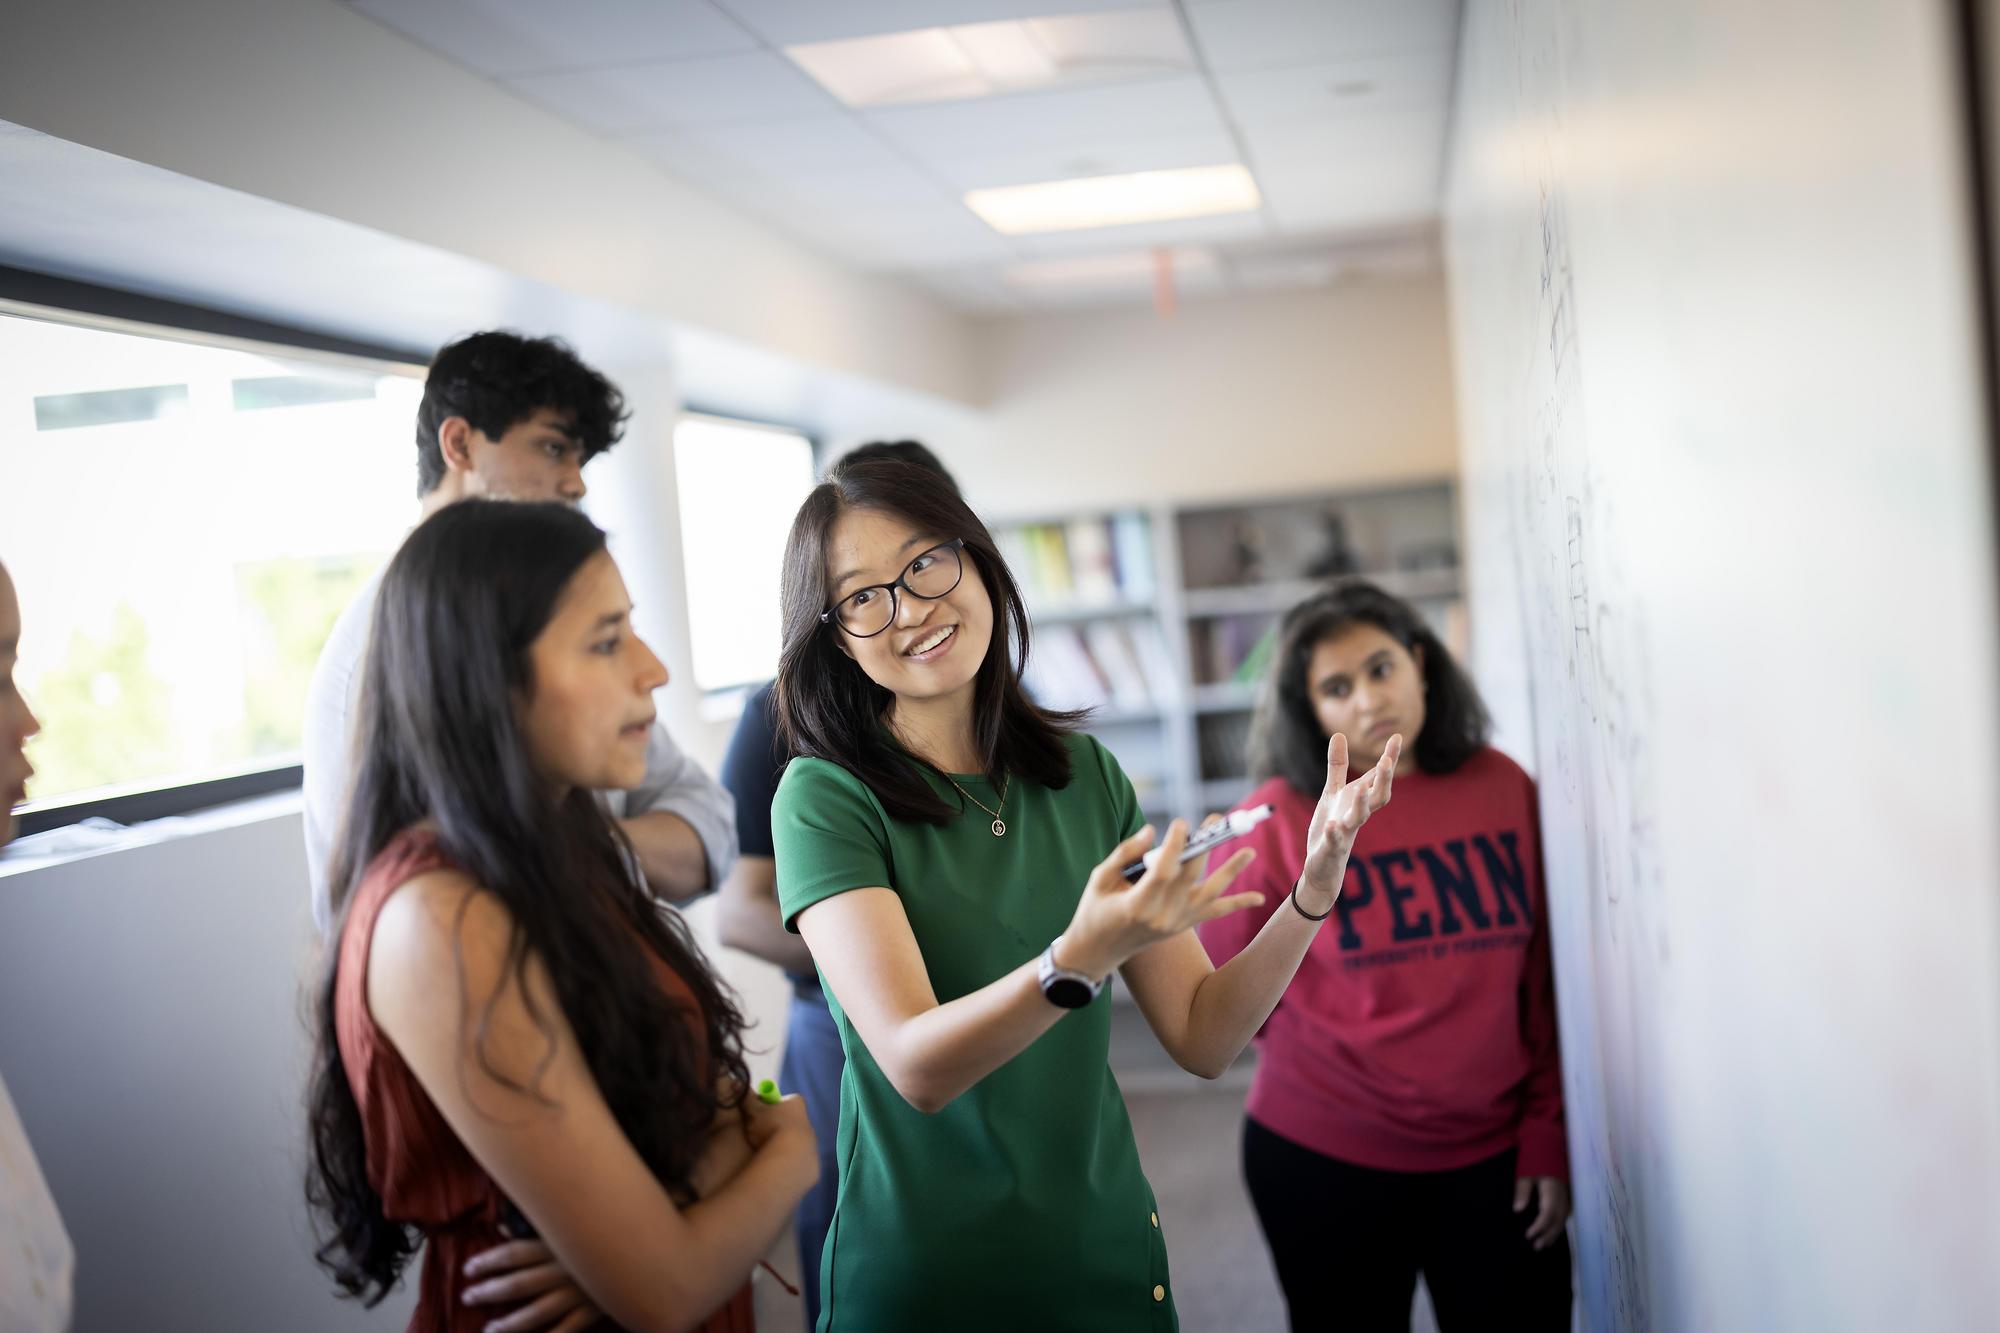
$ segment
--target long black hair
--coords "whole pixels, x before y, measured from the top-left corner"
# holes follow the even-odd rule
[[[783,564],[781,655],[774,697],[781,735],[792,754],[831,760],[864,781],[893,818],[943,826],[963,812],[962,803],[945,800],[917,767],[936,769],[899,746],[883,724],[894,695],[872,681],[836,640],[841,629],[819,619],[833,599],[825,553],[832,528],[843,512],[859,509],[881,511],[941,540],[963,538],[963,554],[980,576],[993,602],[993,637],[975,680],[972,736],[985,773],[998,785],[1009,775],[1056,789],[1067,785],[1072,767],[1065,738],[1082,714],[1044,710],[1031,701],[1020,683],[1030,644],[1029,620],[1018,587],[986,526],[968,507],[949,478],[930,468],[890,457],[844,463],[803,502],[789,533]]]
[[[590,791],[576,789],[557,804],[535,771],[514,705],[533,691],[529,652],[577,571],[605,549],[605,535],[580,513],[559,504],[468,500],[441,509],[414,532],[387,568],[372,618],[355,743],[358,767],[330,879],[342,928],[359,879],[375,856],[401,831],[429,818],[443,853],[503,904],[513,921],[507,960],[512,985],[524,986],[529,955],[541,960],[598,1087],[628,1138],[663,1185],[686,1197],[690,1173],[719,1107],[718,1077],[726,1072],[746,1086],[739,1009],[707,968],[683,921],[658,909],[626,867],[629,847]],[[374,1305],[391,1289],[422,1237],[389,1217],[368,1176],[362,1121],[338,1044],[335,1006],[339,953],[334,947],[317,995],[315,1063],[308,1105],[311,1147],[306,1194],[325,1225],[317,1257],[346,1292]],[[695,998],[693,1014],[659,988],[648,951],[678,972]],[[475,1016],[472,996],[461,997],[486,1072],[485,1034],[496,995]]]
[[[1473,683],[1414,607],[1366,581],[1351,580],[1315,594],[1294,606],[1282,620],[1274,665],[1258,704],[1251,731],[1252,771],[1258,781],[1280,775],[1304,794],[1318,793],[1325,784],[1327,739],[1312,706],[1308,675],[1311,656],[1317,645],[1359,623],[1382,630],[1420,659],[1425,692],[1425,722],[1411,749],[1416,763],[1426,773],[1452,772],[1486,744],[1490,729],[1489,717]]]

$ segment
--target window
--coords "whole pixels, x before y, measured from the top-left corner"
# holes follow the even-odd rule
[[[690,414],[675,429],[674,448],[695,679],[705,692],[767,681],[775,674],[780,641],[779,591],[783,548],[796,511],[814,484],[812,445],[805,436],[786,429]]]
[[[0,312],[0,549],[22,602],[24,633],[17,674],[44,727],[28,752],[38,771],[30,789],[31,810],[141,789],[177,786],[296,763],[306,685],[332,620],[399,542],[416,512],[412,428],[424,370],[417,366],[122,326]]]

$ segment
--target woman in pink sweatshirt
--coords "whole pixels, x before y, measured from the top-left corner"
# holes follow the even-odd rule
[[[1245,946],[1272,911],[1282,909],[1304,863],[1307,826],[1323,780],[1328,736],[1343,732],[1354,768],[1372,765],[1391,735],[1415,736],[1395,771],[1396,799],[1359,832],[1331,924],[1314,939],[1298,974],[1261,1031],[1243,1138],[1244,1173],[1297,1330],[1408,1330],[1416,1275],[1423,1273],[1442,1330],[1502,1328],[1568,1330],[1571,1295],[1563,1099],[1534,783],[1514,762],[1487,744],[1488,718],[1473,685],[1414,609],[1367,583],[1349,583],[1312,597],[1288,613],[1252,740],[1257,786],[1242,805],[1274,804],[1277,814],[1242,840],[1259,852],[1237,887],[1263,891],[1264,905],[1206,924],[1199,933],[1218,966]]]

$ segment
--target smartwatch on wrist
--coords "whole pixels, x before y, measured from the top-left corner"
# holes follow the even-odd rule
[[[1084,974],[1062,967],[1055,961],[1054,952],[1056,941],[1052,941],[1040,956],[1038,966],[1039,983],[1044,996],[1053,1004],[1066,1009],[1082,1008],[1092,1002],[1103,988],[1108,978],[1094,981]]]

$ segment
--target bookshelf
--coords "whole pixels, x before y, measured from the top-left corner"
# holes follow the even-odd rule
[[[1169,632],[1173,603],[1168,581],[1175,576],[1158,535],[1172,516],[1158,511],[1128,509],[1065,514],[993,525],[993,533],[1022,590],[1034,630],[1026,681],[1039,702],[1056,709],[1087,708],[1093,712],[1087,729],[1113,751],[1131,779],[1148,818],[1162,824],[1186,807],[1185,762],[1175,738],[1175,719],[1188,708],[1184,661]]]
[[[1055,513],[995,523],[992,529],[1023,591],[1035,633],[1027,678],[1038,699],[1051,707],[1093,709],[1089,726],[1131,776],[1148,818],[1158,823],[1228,808],[1249,791],[1247,747],[1250,723],[1283,613],[1331,579],[1347,575],[1366,577],[1416,605],[1455,653],[1464,654],[1466,638],[1454,485],[1444,480],[1358,490],[1326,491],[1257,501]]]

